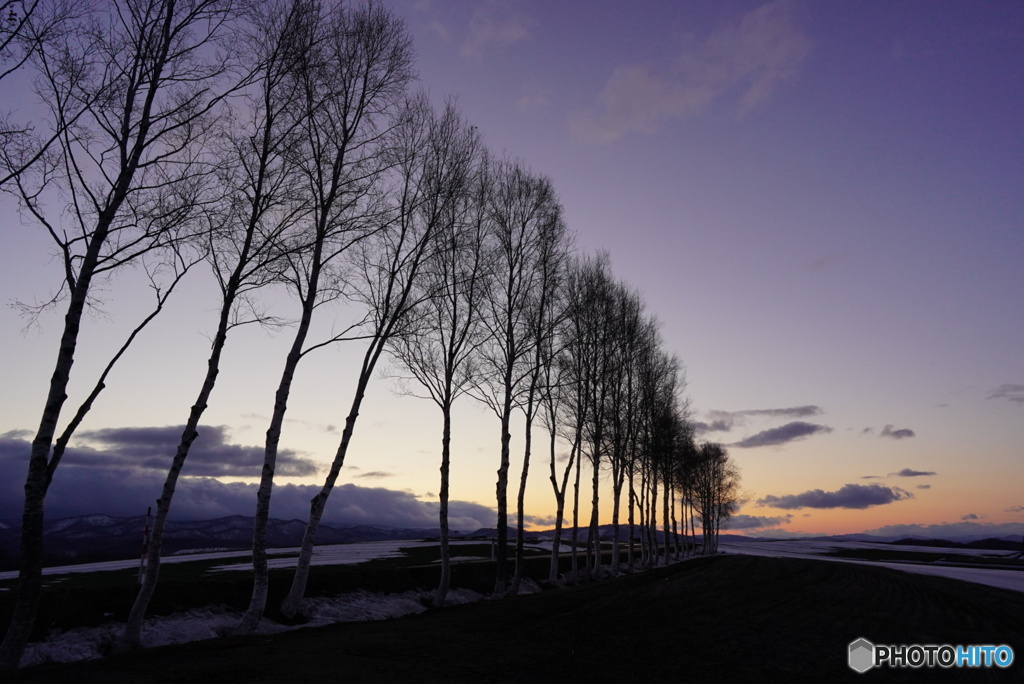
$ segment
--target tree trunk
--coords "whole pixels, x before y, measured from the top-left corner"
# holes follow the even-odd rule
[[[364,364],[338,449],[331,467],[321,491],[311,501],[310,514],[304,534],[297,564],[290,589],[281,606],[282,613],[290,619],[297,615],[304,598],[317,530],[328,499],[343,465],[354,429],[366,388],[380,351],[376,340],[367,353],[367,359]]]
[[[509,388],[506,393],[501,421],[501,458],[497,476],[496,488],[497,520],[496,576],[493,594],[498,597],[506,596],[508,588],[507,545],[508,541],[507,530],[507,494],[508,474],[510,458],[510,442],[511,392]]]
[[[635,496],[635,491],[632,474],[629,479],[628,494],[628,533],[627,564],[630,572],[634,571],[635,557],[634,543],[635,525],[635,507],[636,503]]]
[[[143,582],[129,615],[122,639],[122,647],[133,650],[141,645],[142,624],[158,579],[164,530],[178,479],[192,444],[198,436],[198,426],[216,383],[221,355],[227,339],[227,335],[237,282],[233,279],[226,294],[204,381],[198,397],[191,410],[174,458],[166,476],[161,496],[157,501],[157,510],[150,539]]]
[[[579,579],[578,554],[579,511],[579,501],[581,478],[581,471],[582,453],[578,453],[575,468],[574,494],[573,501],[573,525],[571,538],[572,550],[571,574],[573,584],[578,583]]]
[[[451,432],[450,399],[446,398],[443,408],[442,460],[440,468],[441,480],[439,498],[440,545],[441,561],[441,576],[435,596],[435,605],[439,607],[444,605],[445,599],[450,587],[451,575],[451,566],[449,546],[449,531],[448,518],[450,451]]]
[[[524,570],[524,517],[525,495],[531,456],[532,436],[532,424],[534,417],[534,391],[531,386],[526,413],[524,441],[524,459],[522,467],[520,484],[517,499],[517,534],[515,554],[515,572],[510,593],[514,596],[518,594]]]
[[[275,396],[274,411],[266,434],[264,460],[258,492],[253,528],[253,541],[252,558],[254,571],[252,592],[249,605],[237,629],[239,634],[249,634],[254,632],[265,611],[269,588],[269,574],[266,549],[266,534],[279,442],[295,372],[302,356],[302,350],[310,327],[319,278],[319,249],[314,253],[315,261],[308,291],[303,303],[303,309],[299,324],[283,370]]]
[[[593,461],[592,492],[592,507],[588,539],[588,546],[592,551],[592,558],[588,564],[588,580],[598,580],[601,564],[601,551],[599,533],[599,484],[600,464],[599,455],[595,446],[595,453]]]
[[[556,458],[556,432],[553,428],[550,433],[550,477],[556,500],[556,515],[555,532],[552,547],[551,563],[549,571],[549,582],[554,582],[558,579],[560,548],[562,533],[565,502],[569,475],[573,467],[578,448],[578,442],[573,445],[569,462],[564,470],[560,489],[557,481],[555,468]]]
[[[40,596],[43,557],[44,501],[53,474],[49,468],[48,459],[70,379],[81,321],[92,277],[96,268],[100,251],[107,237],[116,208],[101,215],[99,224],[91,239],[77,279],[73,285],[63,332],[40,423],[32,444],[25,486],[25,498],[23,506],[18,585],[10,624],[0,648],[0,669],[12,669],[17,667],[22,657],[33,627]],[[116,206],[124,199],[121,193]]]

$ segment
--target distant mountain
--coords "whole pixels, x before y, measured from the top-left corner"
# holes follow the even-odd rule
[[[987,549],[998,550],[1020,550],[1022,546],[1021,536],[1013,535],[998,537],[986,537],[982,535],[970,535],[952,536],[948,539],[929,539],[921,537],[903,535],[887,536],[856,533],[840,535],[796,537],[789,536],[776,538],[766,537],[746,537],[735,535],[728,535],[730,541],[790,541],[859,542],[938,547]],[[722,534],[721,539],[726,540],[727,535]]]
[[[103,515],[89,515],[47,521],[44,532],[44,563],[48,566],[138,558],[141,552],[147,516],[120,518]],[[168,521],[164,531],[163,554],[168,555],[184,552],[251,549],[253,518],[246,516],[230,516],[222,518],[200,521]],[[366,525],[343,527],[321,523],[317,533],[317,544],[329,544],[400,539],[415,539],[438,535],[438,529],[408,529]],[[267,543],[269,547],[290,547],[300,545],[306,521],[270,519],[267,525]],[[2,520],[0,524],[0,570],[15,569],[19,552],[20,521]]]
[[[966,542],[958,542],[941,539],[926,539],[906,538],[891,542],[896,545],[911,545],[944,548],[960,548],[994,550],[1011,551],[1019,551],[1023,548],[1020,537],[1007,536],[999,538],[988,538]]]

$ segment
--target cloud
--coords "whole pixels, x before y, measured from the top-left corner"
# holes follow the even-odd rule
[[[882,476],[872,475],[868,475],[866,476],[861,476],[860,480],[861,479],[882,479]]]
[[[524,515],[524,521],[531,525],[544,528],[553,528],[557,522],[557,517],[553,515],[547,516],[542,516]]]
[[[496,0],[477,4],[470,21],[469,32],[462,46],[461,52],[464,57],[481,60],[487,52],[508,46],[527,38],[529,33],[526,21],[511,11],[511,3]]]
[[[790,418],[809,417],[818,415],[822,415],[824,411],[821,407],[813,405],[806,405],[794,407],[773,409],[753,409],[736,412],[737,415],[746,416],[765,416],[781,418]]]
[[[47,498],[47,517],[51,519],[98,513],[114,516],[142,515],[160,494],[165,474],[149,468],[133,468],[124,462],[82,464],[69,460],[57,470]],[[325,508],[323,521],[338,525],[368,524],[408,528],[435,528],[438,524],[438,502],[420,500],[413,493],[346,483],[336,486]],[[233,515],[254,515],[257,485],[238,482],[226,483],[213,478],[184,476],[179,479],[170,514],[172,520],[197,520]],[[320,485],[276,484],[271,502],[271,517],[304,520],[308,517],[310,499],[320,491]],[[467,531],[493,526],[497,515],[493,508],[466,501],[450,501],[449,522],[452,529]],[[24,473],[30,443],[0,434],[0,473]],[[23,480],[19,477],[0,477],[0,518],[20,518],[23,499]]]
[[[739,514],[729,517],[725,526],[729,529],[734,530],[745,530],[777,527],[782,524],[788,524],[793,516],[789,514],[771,517],[767,516],[754,516],[743,514]]]
[[[926,490],[931,488],[931,484],[922,484],[916,486],[917,489]]]
[[[794,421],[779,427],[762,431],[733,444],[732,446],[747,448],[781,445],[793,441],[805,438],[815,434],[832,432],[832,428],[825,426],[798,421]]]
[[[893,430],[893,425],[887,423],[880,434],[880,437],[898,440],[915,437],[915,433],[913,430],[905,428]]]
[[[789,510],[803,508],[831,509],[835,508],[860,509],[887,504],[902,500],[913,498],[912,494],[898,487],[886,487],[874,484],[870,485],[847,484],[836,492],[826,492],[820,489],[810,490],[800,494],[779,496],[769,495],[757,501],[759,505]]]
[[[931,471],[919,471],[908,468],[906,468],[894,473],[890,473],[890,476],[909,477],[932,476],[936,475],[938,473]]]
[[[811,42],[802,27],[795,3],[791,0],[774,0],[741,16],[738,20],[716,31],[704,40],[694,39],[673,64],[657,67],[649,65],[627,65],[614,69],[594,108],[569,116],[570,131],[581,141],[597,143],[608,143],[630,132],[653,133],[668,121],[683,119],[697,114],[716,101],[735,95],[737,111],[742,114],[765,102],[781,84],[794,78],[810,53]]]
[[[134,427],[112,428],[79,432],[61,464],[62,468],[72,464],[92,467],[109,466],[120,466],[133,470],[151,470],[165,473],[170,465],[181,438],[183,426],[166,426],[162,427]],[[192,444],[182,473],[192,476],[226,477],[259,477],[264,461],[264,447],[228,443],[229,431],[226,426],[200,426],[197,430],[198,436]],[[318,470],[316,463],[292,450],[279,448],[276,465],[276,475],[286,477],[315,475]]]
[[[376,479],[386,478],[395,476],[393,473],[379,471],[371,471],[369,472],[361,473],[355,476],[359,478]]]
[[[1004,384],[990,391],[987,399],[1004,399],[1011,402],[1024,405],[1024,385],[1018,384]]]
[[[963,521],[974,520],[978,520],[979,518],[976,514],[970,513],[968,514],[962,515],[960,519]]]
[[[823,414],[824,410],[820,406],[808,405],[786,408],[764,409],[753,409],[729,412],[718,410],[708,411],[706,415],[710,422],[698,422],[694,423],[695,430],[699,433],[714,432],[728,432],[737,426],[746,424],[747,417],[796,418],[810,417]]]
[[[1016,513],[1020,512],[1024,512],[1024,506],[1018,506],[1012,506],[1006,509],[1005,508],[1005,512]]]
[[[701,422],[699,421],[694,423],[695,432],[699,434],[711,432],[727,432],[731,430],[734,424],[723,420],[718,420],[710,423]]]

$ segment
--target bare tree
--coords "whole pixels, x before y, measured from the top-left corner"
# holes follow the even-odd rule
[[[571,445],[571,460],[575,461],[572,532],[571,536],[573,581],[578,580],[577,547],[580,524],[579,505],[582,459],[587,458],[593,466],[595,452],[592,439],[593,418],[595,414],[596,387],[601,381],[600,350],[605,331],[604,323],[599,314],[599,303],[608,283],[610,268],[606,252],[593,257],[585,257],[574,262],[567,272],[565,310],[560,332],[562,354],[560,386],[563,394],[563,421],[566,438]],[[592,564],[591,553],[594,531],[591,527],[587,556],[588,569]],[[592,480],[592,499],[597,496],[596,475]]]
[[[546,221],[539,226],[536,282],[530,298],[528,317],[528,331],[531,337],[532,355],[523,360],[525,395],[520,401],[524,416],[524,452],[517,501],[517,528],[515,554],[515,572],[510,594],[518,594],[524,571],[525,511],[525,498],[531,457],[533,424],[541,405],[542,394],[548,389],[542,384],[547,376],[546,369],[555,360],[552,350],[560,320],[564,312],[560,300],[569,250],[569,243],[564,223],[561,218],[561,207],[556,204],[550,211]]]
[[[450,146],[465,128],[452,111],[437,121],[424,93],[407,102],[390,137],[392,142],[385,157],[392,170],[386,177],[391,183],[382,190],[388,209],[382,216],[380,228],[356,246],[350,268],[350,299],[363,305],[367,313],[367,322],[362,328],[362,336],[368,343],[356,381],[356,386],[341,438],[323,486],[311,501],[310,512],[290,590],[280,607],[286,616],[296,615],[304,597],[316,533],[326,505],[344,463],[367,387],[381,355],[391,339],[416,333],[417,284],[421,269],[436,246],[435,232],[445,225],[460,197],[461,177],[465,172],[465,156],[458,151],[453,159]]]
[[[494,594],[503,595],[508,591],[508,511],[507,494],[510,459],[510,425],[512,413],[530,376],[529,361],[534,353],[535,336],[531,332],[530,312],[539,282],[544,241],[543,235],[560,225],[560,209],[549,179],[532,174],[518,161],[504,160],[495,165],[495,173],[488,202],[490,234],[492,248],[493,280],[484,308],[483,323],[487,330],[488,341],[481,347],[481,377],[474,394],[493,411],[500,421],[500,460],[496,483],[497,517],[497,567]]]
[[[301,26],[306,47],[294,55],[301,106],[298,113],[297,141],[291,153],[310,199],[311,210],[304,233],[297,235],[298,249],[288,250],[283,278],[300,303],[300,315],[275,394],[273,413],[266,434],[264,463],[257,495],[253,544],[254,586],[250,604],[238,629],[243,632],[255,629],[265,609],[269,579],[266,555],[266,533],[278,448],[294,377],[300,361],[309,353],[344,337],[349,329],[326,341],[306,342],[315,310],[345,294],[340,261],[380,229],[383,214],[381,180],[391,161],[384,158],[386,142],[412,75],[412,43],[400,19],[376,4],[346,6],[303,1],[310,20]]]
[[[123,646],[131,649],[140,645],[143,620],[158,580],[164,531],[176,486],[194,439],[199,438],[198,427],[214,390],[229,332],[235,327],[249,323],[271,323],[255,298],[258,289],[276,280],[275,263],[284,258],[283,239],[304,217],[306,203],[297,186],[296,166],[289,158],[298,122],[295,109],[302,97],[293,72],[297,55],[308,49],[304,41],[311,18],[300,3],[284,2],[272,12],[265,4],[250,20],[247,28],[237,28],[238,43],[244,46],[245,60],[255,66],[254,82],[242,98],[244,118],[225,117],[219,145],[214,149],[222,163],[218,176],[222,200],[209,211],[214,226],[208,234],[208,255],[221,296],[221,306],[205,372],[196,401],[191,408],[164,483],[153,524],[142,583],[125,626]]]
[[[391,338],[388,345],[391,352],[441,410],[442,423],[439,508],[441,576],[434,600],[436,606],[443,605],[450,586],[451,572],[448,517],[450,472],[451,412],[454,401],[468,390],[476,372],[474,353],[482,341],[479,311],[488,273],[484,250],[486,198],[489,179],[486,155],[474,127],[467,127],[459,118],[453,104],[449,102],[427,154],[436,158],[431,163],[439,168],[434,183],[449,182],[454,195],[433,236],[435,244],[424,266],[416,298],[421,302],[415,311],[416,323],[408,334]],[[431,202],[443,201],[448,191],[436,186]]]
[[[704,442],[696,450],[693,472],[694,503],[697,513],[700,517],[703,533],[703,555],[711,555],[717,552],[718,536],[722,524],[732,513],[736,506],[739,496],[740,471],[729,457],[726,450],[721,444]]]
[[[89,13],[91,8],[86,3],[74,4],[67,0],[6,0],[0,3],[0,82],[20,69],[55,43],[65,38],[64,34],[82,16]],[[16,121],[8,114],[0,113],[0,186],[4,185],[36,163],[60,137],[64,128],[77,120],[85,108],[67,111],[65,119],[46,122],[53,127],[44,134],[38,132],[33,121]]]
[[[34,618],[40,589],[44,500],[56,466],[51,451],[73,365],[82,320],[95,280],[189,238],[195,212],[205,201],[205,177],[212,171],[200,152],[212,122],[211,113],[223,92],[218,90],[229,65],[208,60],[227,14],[221,2],[194,0],[177,3],[139,0],[85,17],[52,46],[36,55],[40,101],[48,108],[52,128],[60,132],[58,141],[29,173],[16,174],[13,182],[22,205],[48,231],[60,251],[65,267],[64,282],[47,304],[67,303],[63,333],[40,423],[32,445],[25,491],[19,588],[12,621],[0,651],[0,663],[12,668],[21,658]],[[43,204],[53,188],[69,200],[59,218],[50,219]]]
[[[554,531],[548,581],[552,583],[559,579],[560,553],[565,511],[565,500],[570,475],[578,459],[580,444],[580,431],[571,432],[568,438],[570,449],[565,458],[565,463],[559,475],[557,446],[559,438],[565,432],[562,423],[570,393],[568,382],[570,375],[567,366],[569,359],[561,329],[564,325],[566,308],[563,302],[563,324],[559,326],[559,334],[545,349],[543,392],[541,396],[542,418],[548,434],[548,471],[556,506]],[[571,281],[572,271],[569,267],[566,276],[567,284]]]

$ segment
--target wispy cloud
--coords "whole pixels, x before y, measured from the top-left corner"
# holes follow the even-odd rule
[[[616,68],[611,75],[594,108],[570,116],[570,131],[584,142],[608,143],[630,132],[649,133],[658,131],[665,122],[695,115],[717,100],[735,95],[737,112],[745,113],[769,99],[781,84],[794,78],[811,51],[811,41],[801,25],[801,17],[793,0],[775,0],[745,14],[702,40],[695,38],[673,64],[660,66],[644,65],[627,65]]]
[[[978,520],[979,518],[980,517],[973,513],[967,513],[969,514],[962,515],[960,519],[963,521],[974,520]]]
[[[831,427],[799,421],[794,421],[779,427],[762,431],[731,445],[743,448],[750,448],[768,446],[777,446],[808,437],[816,434],[833,432]]]
[[[890,476],[906,477],[910,477],[933,476],[937,474],[935,471],[920,471],[907,468],[906,468],[894,473],[890,473]]]
[[[915,432],[911,429],[906,428],[896,429],[890,424],[886,424],[880,434],[880,437],[898,440],[916,437]]]
[[[395,475],[392,473],[380,471],[368,471],[370,472],[361,473],[355,476],[355,477],[363,479],[379,479],[391,477]]]
[[[1024,506],[1018,506],[1012,506],[1006,509],[1005,508],[1005,512],[1015,513],[1020,512],[1024,512]]]
[[[1018,384],[1004,384],[990,391],[987,399],[1004,399],[1011,402],[1019,404],[1024,404],[1024,385]]]
[[[931,488],[931,484],[919,484],[921,485],[916,485],[916,488],[922,490],[926,490]]]
[[[492,0],[477,4],[470,21],[469,32],[462,46],[461,52],[463,56],[471,59],[480,60],[489,52],[509,46],[527,38],[529,34],[527,21],[513,10],[511,3],[500,0]]]
[[[749,530],[765,528],[773,528],[783,524],[789,524],[792,518],[792,514],[787,514],[783,516],[755,516],[743,514],[737,514],[728,518],[726,525],[728,529],[735,530]]]
[[[874,506],[888,504],[914,497],[911,493],[897,487],[886,487],[874,484],[870,485],[847,484],[835,492],[827,492],[820,489],[810,490],[800,494],[779,496],[769,495],[757,501],[759,505],[788,510],[803,508],[830,509],[838,508],[853,509],[863,509]]]
[[[789,418],[799,418],[810,417],[824,414],[824,410],[816,404],[784,408],[756,409],[733,411],[710,410],[706,413],[707,421],[699,421],[695,423],[697,433],[708,432],[728,432],[738,426],[745,425],[748,417]]]

